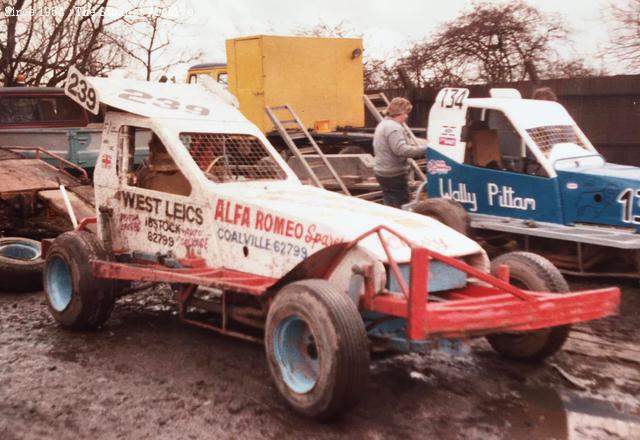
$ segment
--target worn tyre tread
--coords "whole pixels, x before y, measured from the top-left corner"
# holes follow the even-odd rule
[[[513,335],[507,334],[495,334],[487,336],[487,340],[496,351],[506,357],[518,360],[530,360],[537,361],[542,360],[556,353],[565,343],[572,327],[568,325],[534,331],[529,334],[533,337],[547,333],[546,340],[542,348],[534,353],[526,353],[514,351],[513,342]],[[520,264],[531,269],[540,279],[544,285],[540,288],[549,292],[565,293],[569,291],[569,287],[563,276],[551,262],[542,256],[528,252],[518,251],[501,255],[492,261],[491,266],[492,273],[496,274],[500,264],[506,264],[512,261],[516,264]]]
[[[96,279],[91,276],[90,261],[94,259],[105,259],[109,256],[102,248],[96,237],[92,233],[85,231],[70,231],[62,234],[56,238],[47,255],[47,260],[53,255],[57,255],[67,259],[73,260],[70,265],[73,281],[73,288],[79,290],[73,294],[79,296],[80,310],[73,314],[66,310],[59,312],[52,307],[47,296],[50,311],[56,320],[66,327],[77,330],[97,328],[107,320],[114,306],[115,298],[113,290],[115,284],[108,280]],[[47,264],[43,275],[45,287],[47,275]]]
[[[494,267],[497,272],[497,267],[505,260],[509,258],[513,258],[526,264],[530,264],[536,267],[536,272],[550,287],[549,292],[565,293],[569,291],[569,286],[565,279],[553,264],[547,259],[537,254],[524,251],[516,251],[500,255],[491,262],[491,269],[495,274]]]
[[[463,207],[457,202],[453,200],[444,198],[431,198],[414,205],[413,212],[431,217],[439,221],[449,227],[466,236],[470,236],[471,230],[471,221],[469,215]]]
[[[44,261],[41,257],[35,260],[29,261],[25,261],[11,258],[0,255],[0,278],[2,282],[0,286],[1,291],[13,293],[21,293],[39,291],[42,287],[42,273],[44,266]],[[0,239],[0,245],[6,244],[17,241],[25,242],[40,249],[40,243],[35,240],[19,237],[5,237]]]
[[[278,294],[271,307],[276,310],[280,307],[280,303],[286,303],[288,295],[297,295],[300,289],[311,295],[325,310],[335,330],[338,341],[342,342],[341,347],[336,354],[336,379],[331,398],[326,407],[319,410],[312,408],[307,411],[296,408],[299,412],[319,420],[326,420],[336,418],[345,413],[359,401],[368,383],[369,355],[368,338],[356,306],[348,296],[339,292],[325,280],[319,279],[310,279],[292,283],[284,287]],[[271,310],[266,324],[270,327]],[[272,370],[273,375],[278,374]]]
[[[327,415],[320,418],[330,418],[348,410],[357,403],[368,384],[368,374],[361,374],[369,369],[369,348],[367,335],[355,304],[348,296],[339,292],[325,280],[317,279],[300,281],[301,285],[309,286],[316,295],[322,295],[330,305],[336,316],[335,324],[339,331],[340,335],[348,335],[347,340],[352,343],[347,345],[343,366],[353,366],[345,369],[349,374],[344,376],[344,382],[338,388],[338,392],[343,391],[335,398],[335,407],[327,410]],[[354,322],[353,318],[354,314],[358,316],[358,321]]]

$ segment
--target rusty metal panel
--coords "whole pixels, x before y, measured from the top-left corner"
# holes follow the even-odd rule
[[[0,171],[0,194],[28,192],[32,191],[58,188],[58,183],[57,178],[59,178],[64,185],[72,186],[77,185],[77,181],[66,175],[39,159],[9,159],[1,162]]]

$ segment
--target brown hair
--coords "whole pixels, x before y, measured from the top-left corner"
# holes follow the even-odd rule
[[[393,118],[404,113],[410,113],[413,107],[411,103],[406,99],[401,97],[397,97],[392,99],[389,105],[385,111],[385,115]]]
[[[558,100],[556,95],[550,87],[539,87],[533,92],[532,99],[541,100],[556,101]]]

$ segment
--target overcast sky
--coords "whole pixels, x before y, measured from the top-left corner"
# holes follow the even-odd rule
[[[193,9],[194,15],[173,39],[204,51],[202,62],[225,61],[224,39],[233,37],[262,34],[294,35],[299,29],[309,29],[322,23],[333,27],[342,22],[345,28],[363,36],[366,54],[378,58],[397,58],[410,43],[427,37],[440,25],[453,19],[474,3],[468,0],[319,0],[215,0],[209,1],[181,0],[180,6]],[[530,0],[527,2],[544,12],[560,14],[572,32],[571,36],[576,43],[573,54],[592,62],[593,66],[599,68],[603,62],[594,56],[608,42],[608,25],[603,18],[603,9],[610,0]],[[184,77],[187,66],[181,66],[170,72],[178,77]],[[611,66],[605,66],[614,73],[629,73],[614,70]],[[492,0],[493,3],[503,3],[507,0]]]

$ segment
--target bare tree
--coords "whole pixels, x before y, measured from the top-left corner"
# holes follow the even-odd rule
[[[14,85],[18,74],[24,74],[26,84],[55,86],[62,82],[69,67],[73,65],[92,75],[99,75],[121,66],[123,62],[121,53],[112,46],[105,30],[107,16],[104,12],[110,0],[5,0],[0,2],[4,16],[0,23],[0,76],[4,85]]]
[[[126,15],[123,20],[112,40],[129,58],[143,66],[145,73],[146,80],[150,80],[153,73],[160,72],[166,72],[169,68],[178,64],[191,62],[202,57],[202,52],[177,47],[172,42],[172,38],[189,19],[185,9],[178,8],[178,0],[163,0],[150,3],[140,0],[135,0],[128,3],[132,8],[136,8],[139,13]]]
[[[608,52],[613,55],[618,59],[626,63],[632,68],[640,68],[640,0],[627,0],[623,2],[619,1],[613,1],[609,4],[606,12],[610,20],[613,24],[613,28],[611,34],[611,46]]]
[[[348,22],[342,21],[333,26],[329,24],[322,22],[315,26],[310,28],[301,27],[296,30],[295,35],[304,36],[326,37],[341,38],[346,38],[350,37],[355,38],[362,38],[362,35],[357,33],[351,28],[349,26]]]
[[[396,68],[391,61],[368,57],[364,59],[364,90],[377,90],[397,88],[402,88],[403,84]]]
[[[520,1],[497,5],[485,3],[475,4],[471,10],[450,22],[443,25],[435,35],[412,47],[398,62],[418,86],[442,87],[446,85],[477,82],[500,83],[523,80],[528,76],[535,80],[543,77],[566,76],[579,76],[593,73],[579,60],[562,61],[553,46],[559,43],[568,44],[568,34],[562,21],[554,15],[545,14]],[[568,70],[571,65],[575,70],[574,75]]]

